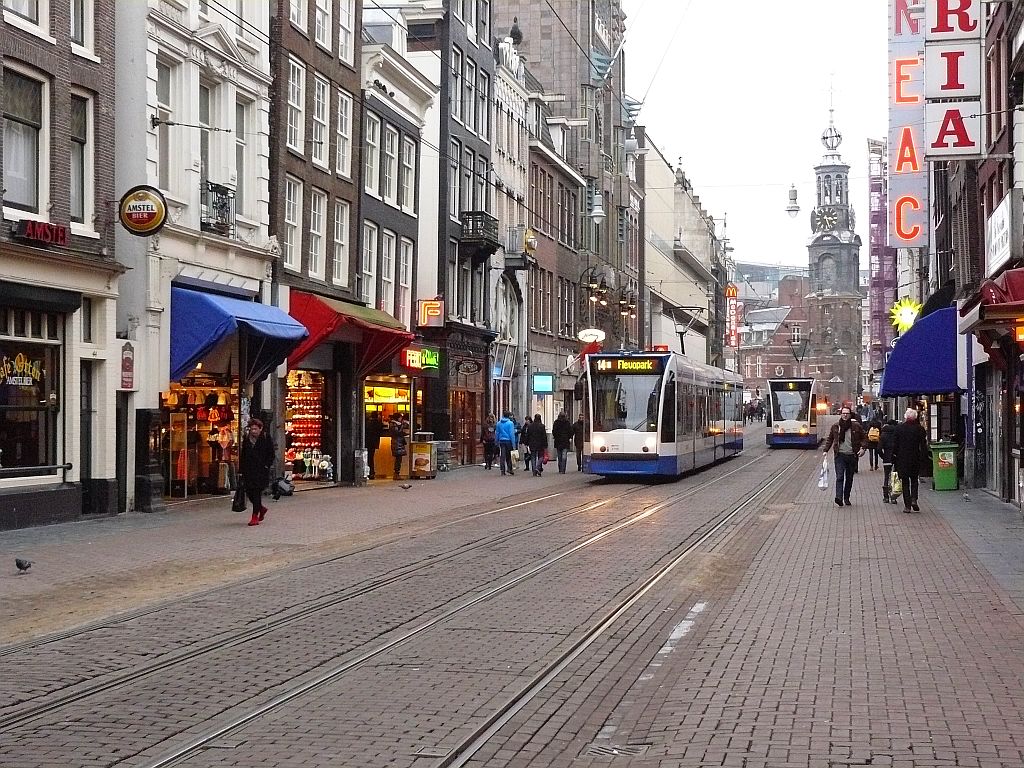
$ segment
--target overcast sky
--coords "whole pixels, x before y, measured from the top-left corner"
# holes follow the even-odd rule
[[[805,265],[814,195],[814,168],[825,152],[819,137],[828,124],[830,82],[833,89],[835,125],[844,137],[839,150],[850,169],[852,203],[857,215],[856,231],[862,237],[861,264],[867,268],[867,138],[887,138],[887,0],[623,0],[627,25],[625,54],[627,94],[644,102],[639,122],[646,126],[652,141],[674,165],[682,158],[682,166],[709,214],[718,218],[728,213],[728,234],[736,260]],[[798,188],[800,213],[792,220],[785,211],[790,183]]]

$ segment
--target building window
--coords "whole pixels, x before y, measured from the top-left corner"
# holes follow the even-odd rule
[[[449,165],[449,195],[450,199],[449,212],[452,218],[458,219],[459,215],[459,208],[461,197],[461,171],[459,167],[459,159],[461,156],[461,146],[459,142],[453,139],[450,144]]]
[[[398,288],[395,309],[395,317],[404,323],[408,329],[410,325],[411,297],[411,280],[414,243],[404,237],[400,242],[398,273]]]
[[[315,0],[315,23],[314,36],[317,43],[329,51],[332,50],[332,0]]]
[[[307,267],[310,277],[323,279],[324,274],[326,243],[325,239],[327,204],[328,198],[324,192],[315,189],[311,191],[310,211],[308,263]]]
[[[91,195],[93,187],[93,148],[92,100],[86,96],[73,94],[71,98],[71,126],[70,203],[72,222],[92,224],[92,204]]]
[[[472,267],[469,259],[463,259],[459,262],[458,285],[458,317],[465,319],[471,318],[472,278]]]
[[[249,106],[246,102],[236,102],[235,117],[235,209],[238,214],[244,215],[248,201],[247,190],[247,166],[248,116]]]
[[[336,171],[346,177],[351,177],[352,135],[352,115],[353,103],[352,96],[343,90],[338,90],[339,100],[338,104],[337,127]]]
[[[380,142],[380,131],[381,123],[379,118],[367,112],[364,141],[365,145],[364,170],[364,187],[367,192],[379,196],[380,180],[380,162],[379,158]]]
[[[93,334],[93,301],[91,297],[83,297],[81,309],[81,323],[82,341],[86,343],[91,343],[94,341]]]
[[[761,355],[756,356],[756,378],[763,378],[763,359]]]
[[[41,214],[45,209],[46,166],[44,156],[48,145],[46,115],[44,107],[47,88],[45,83],[31,78],[11,69],[5,69],[3,109],[4,125],[3,170],[4,206]]]
[[[205,187],[206,182],[210,180],[209,175],[210,162],[211,110],[212,95],[210,85],[200,84],[198,93],[199,103],[198,115],[200,143],[200,183]]]
[[[349,217],[349,203],[338,199],[335,203],[333,252],[332,261],[332,279],[335,284],[346,285],[348,281],[349,260],[348,239],[350,222]]]
[[[477,101],[476,128],[478,134],[485,139],[489,138],[489,122],[490,77],[485,73],[480,71],[477,92]]]
[[[282,245],[284,266],[290,269],[298,270],[302,239],[301,231],[302,207],[302,197],[303,191],[302,182],[291,177],[286,177],[285,188],[285,207],[284,240]]]
[[[374,307],[376,300],[376,268],[378,229],[376,225],[369,222],[363,222],[363,243],[360,270],[360,298],[367,306]]]
[[[396,176],[398,161],[398,141],[399,137],[398,130],[386,125],[384,135],[383,169],[381,187],[382,196],[388,203],[397,204],[397,180]]]
[[[307,0],[289,0],[289,21],[304,32],[307,24],[308,12]]]
[[[170,159],[172,155],[171,148],[171,136],[169,123],[174,122],[174,111],[172,105],[172,70],[170,65],[164,62],[158,62],[156,91],[157,101],[157,117],[159,121],[157,128],[158,159],[157,182],[160,189],[165,190],[170,190],[172,186],[172,176]]]
[[[93,0],[71,0],[70,11],[70,36],[73,43],[89,50],[93,49]]]
[[[399,190],[399,204],[402,209],[410,213],[415,213],[416,173],[416,143],[408,138],[404,138],[402,144],[401,167]]]
[[[397,239],[395,233],[385,230],[382,234],[381,277],[381,286],[382,294],[379,308],[386,313],[394,315],[395,308],[394,303],[395,296],[394,277]]]
[[[461,99],[462,95],[461,91],[462,85],[462,53],[458,47],[453,47],[451,68],[449,80],[451,108],[451,114],[453,118],[461,121],[463,112]]]
[[[797,325],[793,325],[791,328],[791,337],[790,341],[793,343],[798,343],[801,341],[801,337],[802,333],[801,326]]]
[[[476,166],[475,181],[476,191],[474,199],[474,210],[481,211],[488,211],[489,207],[488,192],[489,192],[488,177],[488,161],[486,157],[482,156],[477,156],[476,161]]]
[[[468,129],[475,130],[476,125],[475,110],[476,65],[473,62],[467,59],[465,66],[465,70],[463,82],[463,122]]]
[[[39,18],[40,5],[39,0],[4,0],[4,8],[25,19],[35,24],[40,24],[40,16]]]
[[[479,32],[478,37],[481,43],[489,47],[490,43],[490,0],[479,0],[478,19],[478,28]]]
[[[471,321],[480,323],[485,321],[486,307],[486,302],[484,297],[485,273],[484,266],[473,267],[472,276],[470,315]]]
[[[353,30],[355,10],[354,8],[355,0],[340,0],[339,15],[339,58],[346,63],[353,64]]]
[[[475,154],[467,147],[464,151],[464,160],[462,168],[462,198],[460,202],[460,211],[469,211],[473,210]]]
[[[314,162],[324,167],[328,167],[329,143],[329,127],[330,87],[328,81],[318,76],[314,76],[314,91],[312,125],[311,157]]]
[[[458,251],[458,243],[455,239],[449,241],[447,269],[445,287],[445,295],[448,313],[449,317],[458,317],[458,278],[459,274]]]
[[[304,102],[305,68],[301,61],[289,57],[288,94],[287,123],[287,147],[303,155],[304,125]]]
[[[4,474],[17,474],[16,469],[26,469],[25,475],[37,475],[45,470],[34,469],[58,464],[59,448],[59,425],[66,415],[51,407],[51,403],[58,403],[61,390],[60,372],[64,350],[60,344],[41,342],[29,342],[22,339],[0,339],[0,358],[13,360],[20,357],[26,366],[21,375],[22,385],[4,387],[17,393],[5,394],[4,407],[0,407],[0,450],[3,456],[3,465],[9,472]],[[15,317],[25,314],[25,310],[14,309]],[[0,329],[0,333],[6,333],[6,329]]]

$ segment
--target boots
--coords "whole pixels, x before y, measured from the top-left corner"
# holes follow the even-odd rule
[[[248,526],[255,526],[259,525],[260,521],[260,516],[258,510],[254,510],[251,518],[249,522],[248,521]]]

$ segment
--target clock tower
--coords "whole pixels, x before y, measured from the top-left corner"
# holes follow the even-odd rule
[[[861,392],[862,322],[859,277],[861,239],[854,231],[855,215],[849,199],[849,167],[837,152],[843,138],[833,124],[830,111],[830,122],[821,139],[826,151],[821,163],[815,167],[816,187],[816,203],[811,213],[811,236],[808,242],[809,278],[811,293],[808,297],[808,348],[805,360],[805,374],[819,379],[819,391],[825,394],[833,405],[849,402],[854,404]]]

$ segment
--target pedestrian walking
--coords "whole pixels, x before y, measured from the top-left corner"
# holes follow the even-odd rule
[[[379,412],[373,411],[368,418],[365,427],[365,438],[367,453],[368,468],[369,470],[368,479],[375,479],[375,453],[380,447],[380,440],[384,433],[385,427],[381,419]]]
[[[918,411],[909,407],[905,413],[903,422],[895,428],[893,459],[894,468],[901,480],[905,513],[921,511],[918,504],[919,479],[923,455],[927,453],[928,448],[927,433],[918,420]]]
[[[485,423],[481,429],[481,442],[484,448],[485,469],[490,470],[494,461],[498,454],[498,450],[496,438],[496,422],[494,414],[489,414],[486,418]]]
[[[558,470],[559,474],[566,474],[567,455],[572,444],[573,440],[573,426],[569,421],[567,416],[564,411],[559,413],[552,427],[553,446],[557,456]]]
[[[543,457],[548,447],[548,438],[546,426],[543,424],[541,414],[536,414],[525,431],[527,444],[532,458],[533,475],[540,477],[543,471]]]
[[[867,434],[867,450],[869,458],[869,470],[874,471],[878,469],[878,449],[881,431],[881,421],[877,416],[873,416],[868,423]]]
[[[519,444],[520,450],[524,463],[524,471],[532,469],[532,457],[528,441],[528,432],[533,421],[527,416],[519,431]]]
[[[573,425],[573,440],[577,466],[578,471],[583,471],[583,454],[585,434],[585,423],[582,413]]]
[[[268,509],[262,504],[262,495],[270,480],[270,470],[274,460],[274,444],[265,432],[263,422],[257,418],[250,418],[247,427],[247,433],[240,446],[239,469],[246,495],[252,505],[252,515],[248,525],[253,526],[259,525],[265,518]]]
[[[840,413],[840,420],[831,427],[823,451],[826,455],[831,450],[834,456],[834,463],[836,475],[836,487],[834,503],[838,506],[851,506],[850,496],[859,457],[863,455],[866,442],[865,432],[859,421],[853,420],[849,406],[843,406]]]
[[[512,458],[512,452],[517,443],[517,428],[511,413],[506,412],[495,426],[495,437],[500,453],[500,466],[502,475],[514,475],[514,466]]]
[[[888,419],[880,428],[880,436],[877,450],[881,459],[884,472],[882,491],[883,490],[883,503],[897,503],[897,498],[892,492],[893,450],[894,451],[896,422],[892,419]]]
[[[400,480],[401,474],[403,461],[408,449],[408,437],[402,420],[396,415],[393,419],[390,426],[391,446],[391,450],[394,461],[394,465],[393,480]]]

